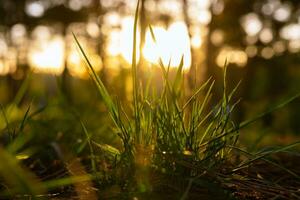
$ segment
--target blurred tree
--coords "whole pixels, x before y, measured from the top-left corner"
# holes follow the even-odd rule
[[[60,24],[61,29],[61,33],[65,39],[66,42],[67,32],[69,25],[75,22],[87,22],[89,16],[93,14],[97,15],[102,13],[101,1],[95,0],[92,1],[84,7],[83,6],[79,9],[75,9],[76,5],[70,6],[75,2],[71,0],[55,1],[50,0],[46,1],[13,0],[3,0],[0,4],[0,24],[5,25],[9,29],[16,24],[24,24],[29,32],[29,33],[35,29],[38,25],[47,25]],[[65,57],[65,65],[61,80],[61,88],[63,92],[67,97],[70,95],[69,93],[67,77],[68,72],[67,63],[67,57]],[[9,79],[9,86],[11,86],[12,96],[16,93],[18,86],[17,82],[11,77],[15,75],[13,73],[12,75],[8,75]],[[28,64],[21,66],[17,59],[17,64],[18,68],[16,73],[21,70],[23,72],[20,74],[25,74],[29,67]],[[103,46],[102,48],[103,41],[99,43],[100,54],[103,54]],[[43,12],[37,14],[38,10],[35,3],[42,3],[38,4],[39,8],[43,10]],[[82,4],[82,2],[77,2],[77,4]],[[34,5],[36,7],[33,9]]]
[[[296,32],[300,31],[299,11],[300,1],[288,0],[283,1],[277,0],[254,0],[250,1],[236,0],[223,0],[225,7],[222,13],[215,13],[215,4],[211,4],[212,19],[208,29],[206,58],[207,66],[207,76],[214,76],[217,80],[221,80],[221,68],[217,66],[217,60],[221,53],[225,47],[240,50],[247,53],[247,63],[244,67],[240,67],[235,63],[230,60],[233,53],[226,55],[230,66],[228,76],[229,84],[235,84],[238,80],[243,79],[243,83],[240,90],[242,94],[238,95],[243,97],[245,103],[250,101],[258,103],[259,102],[267,106],[275,99],[288,96],[292,93],[297,92],[291,86],[291,82],[289,70],[296,67],[299,62],[299,55],[295,54],[300,50],[299,45],[300,37]],[[223,35],[223,40],[221,44],[216,41],[221,32]],[[244,109],[239,109],[240,118],[243,118]],[[221,91],[221,85],[220,83],[217,90]],[[293,75],[299,77],[299,73]],[[247,106],[243,108],[248,110]]]

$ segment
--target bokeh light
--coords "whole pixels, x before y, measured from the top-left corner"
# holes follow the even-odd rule
[[[51,39],[41,42],[42,41],[37,41],[30,47],[28,55],[28,60],[31,68],[36,72],[41,73],[60,74],[63,72],[64,68],[65,45],[62,37],[58,35],[55,36],[54,35]]]
[[[264,47],[261,52],[261,56],[266,59],[269,59],[273,57],[275,53],[272,47]]]
[[[230,47],[223,47],[219,53],[216,59],[216,62],[219,67],[224,67],[225,62],[234,64],[239,67],[244,67],[247,63],[248,59],[247,54],[243,51],[238,49],[234,49]]]
[[[262,29],[259,35],[259,38],[262,43],[266,44],[270,43],[273,39],[273,33],[271,28],[266,28]]]
[[[259,33],[261,30],[263,26],[263,25],[257,14],[253,13],[249,13],[241,19],[241,24],[244,30],[248,35],[253,36]]]
[[[75,43],[74,44],[73,42],[68,51],[67,60],[67,66],[69,73],[73,76],[79,78],[86,79],[90,76],[87,70],[87,64],[80,52],[80,51]],[[79,37],[80,42],[81,46],[85,49],[85,53],[88,55],[90,63],[91,63],[93,67],[96,72],[100,71],[102,67],[102,61],[99,55],[95,53],[95,50],[91,47],[86,39],[82,37]]]
[[[35,17],[39,17],[43,16],[44,12],[45,12],[45,8],[42,2],[43,1],[31,1],[33,2],[28,2],[26,5],[25,12],[30,16]]]
[[[273,15],[275,20],[282,22],[288,21],[291,15],[291,9],[292,9],[290,4],[287,3],[283,3],[285,4],[280,5],[275,11]]]
[[[280,31],[280,35],[283,39],[290,40],[299,40],[300,38],[300,24],[297,24],[293,23],[288,25],[287,25],[283,27]]]

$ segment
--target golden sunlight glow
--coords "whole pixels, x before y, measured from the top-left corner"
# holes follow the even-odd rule
[[[67,54],[67,66],[69,73],[73,76],[81,78],[88,78],[88,73],[85,60],[81,54],[79,49],[76,43],[72,42],[74,43],[69,43],[69,48]],[[91,47],[91,43],[84,37],[79,37],[81,38],[78,38],[82,47],[87,55],[89,60],[93,67],[96,72],[100,71],[100,70],[102,66],[102,61],[99,55],[96,54],[96,49],[95,49]]]
[[[1,59],[0,62],[0,75],[7,75],[9,72],[9,67],[4,60]]]
[[[142,50],[144,56],[146,60],[154,64],[158,64],[159,58],[161,58],[164,64],[168,65],[169,61],[171,61],[171,67],[177,67],[180,63],[181,57],[184,56],[184,69],[190,68],[191,62],[190,41],[188,31],[186,26],[184,22],[179,21],[171,24],[167,29],[159,26],[153,26],[153,30],[156,38],[156,43],[154,42],[149,29],[146,32],[145,44]],[[121,23],[121,30],[114,30],[110,33],[109,37],[109,41],[106,49],[109,55],[114,57],[115,56],[121,55],[128,64],[132,62],[133,33],[133,27],[134,21],[133,17],[125,17]],[[139,50],[140,36],[141,35],[137,34],[137,57],[138,59],[140,54]],[[195,46],[200,46],[202,41],[198,39],[197,41],[193,41]]]
[[[194,35],[193,37],[192,35],[191,42],[192,47],[196,49],[201,47],[202,43],[203,43],[202,39],[200,35]]]
[[[87,72],[85,68],[85,64],[78,52],[77,48],[72,43],[70,47],[66,47],[65,42],[63,37],[58,35],[52,36],[48,27],[41,27],[34,32],[36,40],[33,40],[27,58],[31,68],[36,72],[45,73],[60,74],[63,72],[65,64],[65,57],[68,69],[71,75],[83,78],[87,78]],[[183,21],[177,21],[170,24],[168,28],[157,26],[153,26],[153,30],[157,41],[154,42],[149,29],[147,28],[145,42],[142,52],[145,59],[149,62],[157,65],[160,58],[161,58],[163,62],[166,67],[170,61],[170,67],[177,67],[180,63],[181,57],[184,56],[184,63],[183,68],[188,69],[191,64],[191,53],[190,49],[192,44],[194,48],[199,48],[202,43],[201,37],[194,36],[190,42],[190,39],[187,27]],[[120,29],[114,28],[109,34],[106,48],[107,54],[117,60],[120,55],[127,63],[131,63],[132,58],[133,34],[134,18],[129,16],[121,19],[120,24]],[[97,51],[88,44],[88,40],[84,36],[81,40],[81,44],[86,51],[96,71],[101,69],[102,65],[102,61]],[[140,55],[139,49],[140,37],[139,30],[138,29],[137,40],[137,59]],[[90,24],[89,29],[91,33],[95,32],[96,24]]]
[[[68,60],[67,61],[68,65],[67,65],[69,72],[72,76],[75,76],[81,78],[88,78],[88,72],[86,69],[86,64],[82,58],[78,51],[71,51],[68,56]],[[102,62],[100,56],[95,54],[90,54],[89,56],[89,60],[91,63],[95,71],[100,71],[100,70],[102,66]]]
[[[240,67],[244,67],[247,63],[248,59],[247,55],[244,51],[236,49],[228,48],[230,47],[224,47],[219,53],[216,59],[216,62],[219,67],[224,67],[224,66],[226,59],[228,63],[236,64],[236,65]]]
[[[113,56],[117,56],[121,53],[120,50],[120,31],[118,30],[113,30],[109,33],[108,42],[108,43],[106,47],[106,52],[107,50],[108,55]]]
[[[30,49],[29,48],[28,61],[31,67],[35,72],[42,73],[62,74],[64,67],[64,56],[65,46],[63,38],[60,36],[55,36],[51,39],[46,41],[39,41],[36,45],[32,45]]]
[[[4,53],[6,54],[5,58],[0,59],[0,75],[6,75],[10,73],[14,73],[16,71],[17,67],[17,55],[16,50],[12,48],[8,48],[6,52]],[[1,53],[0,56],[1,58]]]
[[[153,63],[157,63],[160,57],[166,66],[171,60],[170,67],[176,67],[179,65],[182,55],[184,56],[184,69],[188,69],[191,65],[191,61],[190,42],[186,25],[182,22],[176,22],[171,24],[167,30],[161,27],[153,27],[154,34],[157,41],[157,43],[154,42],[151,36],[150,30],[147,31],[146,36],[146,40],[145,45],[143,49],[143,54],[146,60]]]
[[[122,19],[121,26],[122,28],[120,33],[120,37],[119,41],[120,49],[119,49],[122,56],[128,63],[130,63],[132,62],[132,58],[133,40],[133,34],[134,22],[134,18],[132,17],[126,17]],[[138,45],[140,41],[140,36],[141,35],[137,34],[137,43]],[[137,51],[137,56],[138,59],[139,57],[139,51]],[[139,49],[137,44],[137,49],[137,50]],[[139,29],[138,32],[139,34]]]

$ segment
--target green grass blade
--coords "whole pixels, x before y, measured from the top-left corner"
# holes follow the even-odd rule
[[[300,97],[300,93],[297,94],[285,100],[278,104],[266,111],[262,113],[251,119],[245,121],[240,124],[238,128],[240,129],[243,128],[256,121],[273,112],[282,108],[290,103],[296,99]],[[234,132],[233,129],[232,132]]]
[[[250,159],[242,164],[238,167],[232,170],[234,171],[231,172],[235,172],[240,170],[246,167],[255,161],[260,159],[265,161],[285,171],[290,174],[296,178],[300,179],[300,176],[292,171],[281,165],[275,162],[270,160],[267,158],[264,157],[267,155],[259,156],[255,155],[257,154],[253,154],[235,146],[229,145],[226,146],[240,152],[249,157],[251,157]],[[270,155],[274,153],[283,152],[284,152],[288,149],[292,148],[299,145],[300,143],[298,142],[297,142],[290,145],[277,149],[277,151],[267,153]]]
[[[26,93],[26,92],[28,88],[29,84],[32,74],[31,70],[28,75],[26,77],[22,83],[20,88],[17,93],[13,101],[13,102],[15,105],[19,105],[22,99]]]
[[[156,37],[155,36],[154,31],[151,25],[149,23],[149,27],[152,39],[153,39],[154,43],[157,43]]]
[[[95,71],[92,65],[83,49],[74,33],[73,32],[73,36],[79,49],[85,60],[87,64],[88,70],[92,79],[93,79],[103,100],[105,104],[108,109],[112,119],[116,125],[120,125],[117,122],[118,114],[117,109],[112,99],[103,83],[100,78]]]
[[[260,119],[268,114],[269,114],[275,111],[280,109],[296,99],[300,97],[300,93],[297,94],[280,103],[268,110],[264,112],[249,120],[247,120],[243,122],[238,126],[233,128],[218,136],[214,138],[213,138],[209,141],[202,144],[202,145],[206,145],[209,142],[213,142],[211,141],[217,140],[228,135],[238,131],[239,130],[246,127],[247,126],[256,121]]]
[[[210,86],[207,92],[206,93],[205,97],[197,114],[200,115],[203,113],[204,109],[207,104],[213,88],[215,83],[215,81],[213,81]]]
[[[30,105],[29,105],[23,118],[19,128],[19,132],[22,132],[25,126],[27,120],[29,116],[29,112],[30,112],[32,102],[31,104],[30,102]]]
[[[12,136],[13,132],[11,130],[8,118],[7,117],[5,110],[2,104],[0,104],[0,107],[2,115],[4,119],[7,130],[10,138],[10,140],[12,140]]]
[[[182,109],[182,110],[186,110],[184,109],[191,103],[193,99],[195,99],[198,94],[204,89],[205,89],[208,84],[211,80],[211,78],[210,78],[198,88],[196,92],[193,93],[193,94],[187,101],[184,105]]]
[[[133,40],[132,60],[132,69],[133,89],[133,93],[134,109],[135,127],[135,131],[137,142],[140,143],[140,114],[138,102],[139,83],[138,79],[137,60],[137,30],[138,22],[139,10],[140,0],[138,0],[135,13],[134,21]]]
[[[180,86],[182,81],[183,75],[183,71],[184,59],[184,55],[182,55],[180,63],[177,69],[176,75],[173,83],[173,90],[176,95],[177,93],[177,91],[180,90]]]

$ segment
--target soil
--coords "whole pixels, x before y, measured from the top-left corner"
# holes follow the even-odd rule
[[[98,199],[121,199],[142,200],[147,199],[163,200],[168,199],[173,200],[180,199],[193,200],[206,199],[210,200],[237,199],[261,200],[270,199],[300,199],[300,178],[296,176],[300,174],[300,155],[294,154],[287,154],[279,153],[271,157],[274,162],[278,163],[278,167],[264,160],[259,160],[244,168],[232,174],[225,170],[219,170],[219,173],[209,172],[200,178],[192,181],[185,179],[179,175],[162,173],[152,169],[149,175],[150,185],[153,187],[148,191],[142,192],[124,191],[118,183],[114,184],[110,183],[108,187],[101,189],[97,189],[89,184],[87,184],[89,188],[82,188],[82,191],[90,191],[98,197],[89,198],[89,200]],[[47,199],[55,200],[78,199],[86,199],[83,192],[78,196],[78,189],[76,185],[72,185],[50,191],[48,195],[43,195]],[[68,171],[61,162],[56,162],[55,165],[49,165],[52,169],[49,168],[50,171],[39,172],[39,169],[33,169],[43,180],[52,179],[58,175],[57,178],[67,176]],[[26,197],[21,195],[14,198],[16,199],[23,199]],[[61,171],[58,174],[54,171]]]

